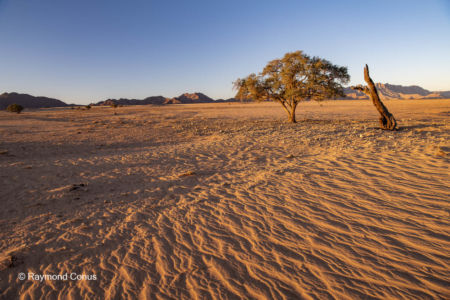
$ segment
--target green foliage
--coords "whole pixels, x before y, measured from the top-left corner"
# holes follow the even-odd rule
[[[236,97],[240,99],[252,99],[258,101],[270,100],[279,102],[288,113],[290,122],[295,122],[295,111],[297,106],[300,101],[309,100],[321,100],[338,96],[344,96],[342,84],[348,83],[350,76],[348,75],[347,68],[334,65],[327,60],[316,57],[311,57],[300,51],[288,53],[281,59],[276,59],[269,62],[260,74],[253,73],[242,79],[238,79],[234,82],[234,86],[237,91]]]
[[[17,104],[13,103],[15,104],[11,104],[5,109],[10,112],[15,112],[19,114],[24,109],[21,105]]]

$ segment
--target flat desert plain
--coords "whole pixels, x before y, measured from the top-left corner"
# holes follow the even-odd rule
[[[378,114],[371,102],[365,101],[302,102],[297,111],[298,124],[289,124],[280,105],[273,103],[236,103],[118,107],[94,107],[90,110],[43,109],[14,114],[0,111],[0,254],[1,258],[0,297],[7,299],[137,299],[440,299],[450,299],[450,243],[449,134],[450,100],[393,100],[384,102],[398,121],[401,130],[395,132],[378,130]],[[59,275],[61,280],[38,280],[35,275]]]

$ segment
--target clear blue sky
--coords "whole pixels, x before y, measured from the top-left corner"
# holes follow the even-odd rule
[[[450,0],[410,0],[270,1],[195,1],[168,1],[18,0],[0,0],[0,92],[21,92],[58,98],[70,103],[87,103],[117,97],[142,98],[152,95],[173,97],[185,92],[202,92],[214,98],[233,97],[232,83],[236,78],[260,71],[267,62],[290,51],[303,50],[309,55],[322,57],[349,68],[352,84],[363,83],[363,65],[368,62],[374,81],[406,85],[416,84],[431,90],[450,90]]]

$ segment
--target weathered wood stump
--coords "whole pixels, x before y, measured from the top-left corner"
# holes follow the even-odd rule
[[[366,63],[364,70],[364,78],[367,84],[367,86],[360,85],[351,87],[352,89],[361,91],[362,92],[369,96],[372,101],[374,105],[377,109],[381,116],[379,120],[380,120],[380,128],[387,130],[397,130],[397,123],[394,117],[388,110],[385,105],[381,101],[378,92],[374,83],[372,79],[370,78],[368,65]]]

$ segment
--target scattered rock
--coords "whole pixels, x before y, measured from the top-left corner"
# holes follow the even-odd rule
[[[72,191],[77,190],[81,188],[87,186],[83,183],[79,184],[74,184],[70,187],[69,191]]]
[[[11,254],[5,263],[8,268],[13,268],[18,266],[24,263],[23,259],[22,259],[17,256],[13,254]]]
[[[294,155],[290,154],[285,157],[286,158],[290,159],[295,157],[294,156]]]
[[[440,156],[445,157],[449,155],[450,151],[450,147],[439,146],[435,154],[438,156]]]
[[[193,171],[188,171],[184,173],[179,175],[179,177],[183,177],[196,175],[197,174]]]
[[[443,152],[445,151],[439,150],[436,152],[437,157],[438,156],[446,157],[447,155],[447,153]]]
[[[44,206],[44,204],[40,202],[39,202],[26,206],[27,208],[36,207]]]

